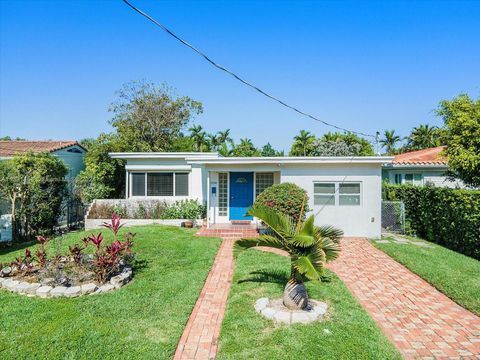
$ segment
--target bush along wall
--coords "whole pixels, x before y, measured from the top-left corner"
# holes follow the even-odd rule
[[[473,190],[442,188],[430,186],[421,187],[410,185],[400,185],[384,184],[383,191],[383,199],[393,201],[404,201],[407,221],[418,236],[480,260],[480,190]]]

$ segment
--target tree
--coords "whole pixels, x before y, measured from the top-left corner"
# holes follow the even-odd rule
[[[445,153],[448,157],[448,165],[451,172],[457,177],[461,179],[464,183],[473,187],[480,187],[480,98],[475,100],[471,98],[466,94],[461,94],[451,100],[442,100],[436,112],[437,115],[443,118],[446,130],[445,132],[446,148]]]
[[[129,151],[168,151],[174,140],[179,136],[182,129],[194,116],[203,113],[202,104],[186,96],[179,97],[174,94],[173,90],[164,84],[160,86],[143,81],[134,81],[126,84],[117,92],[118,100],[111,104],[109,109],[114,115],[110,122],[116,131],[119,141],[127,146]]]
[[[294,137],[294,141],[291,148],[290,153],[291,156],[311,156],[311,152],[313,148],[313,143],[315,139],[315,136],[309,132],[305,130],[301,130],[299,135]]]
[[[79,144],[86,149],[89,150],[91,146],[93,146],[96,140],[95,138],[84,138],[79,141]]]
[[[231,142],[232,140],[230,136],[230,129],[225,129],[227,130],[217,132],[217,136],[219,140],[220,144]]]
[[[270,143],[267,143],[267,144],[263,146],[261,152],[261,156],[265,157],[284,156],[284,152],[275,150]]]
[[[374,156],[375,154],[372,144],[367,140],[353,133],[348,132],[346,133],[334,132],[330,132],[323,135],[319,140],[331,141],[339,143],[344,142],[347,148],[354,152],[350,155],[361,156]]]
[[[258,218],[268,227],[268,232],[257,237],[238,240],[235,245],[236,254],[242,250],[258,246],[265,246],[280,249],[288,252],[291,261],[290,270],[290,277],[284,289],[283,303],[287,308],[295,310],[307,310],[311,309],[309,302],[307,291],[304,285],[304,281],[320,281],[325,267],[325,263],[338,257],[340,251],[339,240],[343,234],[340,230],[330,227],[318,227],[314,225],[314,216],[312,215],[304,222],[299,221],[295,224],[291,218],[271,208],[266,207],[253,207],[248,210],[248,215]]]
[[[203,129],[201,125],[195,125],[189,128],[190,133],[190,137],[193,139],[195,146],[195,151],[199,152],[208,151],[209,151],[210,147],[209,141],[208,141],[206,132]]]
[[[256,148],[252,142],[252,140],[247,138],[242,138],[244,139],[240,139],[240,144],[234,147],[233,152],[233,156],[242,157],[249,157],[260,156],[260,151]]]
[[[431,126],[427,124],[422,124],[417,127],[413,128],[411,133],[407,138],[407,143],[405,148],[409,151],[415,150],[419,150],[432,147],[436,147],[442,145],[442,132],[439,128],[435,126]]]
[[[357,143],[349,144],[343,141],[334,141],[321,139],[317,139],[313,145],[312,156],[358,156],[361,152],[361,145]]]
[[[401,137],[395,134],[395,130],[385,130],[384,135],[384,137],[380,140],[380,144],[385,148],[386,152],[386,154],[390,155],[394,155],[396,152],[396,145],[401,141]]]
[[[53,231],[60,213],[62,201],[66,192],[66,182],[65,177],[68,171],[64,163],[56,157],[47,153],[35,154],[29,153],[24,155],[14,156],[11,160],[0,161],[0,197],[8,199],[11,205],[13,231],[14,237],[30,239],[34,234],[49,233]]]

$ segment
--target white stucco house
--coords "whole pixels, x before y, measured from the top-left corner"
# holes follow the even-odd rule
[[[208,214],[208,226],[240,220],[253,220],[245,216],[246,209],[253,204],[256,196],[270,185],[287,182],[294,183],[308,191],[309,205],[316,217],[316,225],[333,225],[343,230],[346,236],[377,237],[381,235],[381,199],[382,165],[392,162],[393,157],[253,157],[249,158],[237,157],[222,157],[215,153],[109,153],[112,158],[126,160],[126,198],[131,199],[160,199],[168,202],[185,199],[196,199],[207,204]]]

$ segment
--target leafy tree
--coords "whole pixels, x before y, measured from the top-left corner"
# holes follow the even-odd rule
[[[12,220],[14,237],[29,238],[36,234],[43,234],[52,232],[59,216],[63,198],[66,192],[66,183],[65,176],[69,172],[64,163],[56,157],[47,153],[35,154],[29,153],[24,155],[14,156],[11,160],[0,161],[0,197],[8,199],[11,205]]]
[[[225,129],[227,130],[217,132],[217,136],[219,140],[220,144],[227,143],[231,142],[232,140],[230,136],[230,129]]]
[[[263,146],[261,152],[261,156],[265,157],[284,156],[284,152],[275,150],[270,143],[267,143],[267,144]]]
[[[435,126],[431,126],[427,124],[422,124],[417,127],[415,127],[407,138],[407,143],[405,149],[409,151],[415,150],[419,150],[432,147],[436,147],[442,145],[442,130]]]
[[[178,137],[173,140],[171,147],[168,151],[175,152],[194,152],[195,150],[195,143],[194,139],[190,136],[185,136],[182,132]]]
[[[79,144],[86,149],[89,150],[91,146],[93,146],[96,140],[95,138],[84,138],[79,141]]]
[[[439,107],[436,112],[437,115],[443,118],[446,130],[445,134],[446,146],[445,154],[448,156],[448,161],[449,169],[459,178],[472,187],[480,187],[480,98],[475,100],[471,98],[466,94],[461,94],[454,99],[441,101]]]
[[[372,144],[367,140],[353,133],[330,132],[323,135],[319,140],[331,141],[339,143],[344,142],[347,148],[354,153],[348,155],[363,156],[371,156],[375,155],[375,153]]]
[[[189,129],[190,133],[190,137],[193,139],[195,146],[195,151],[200,152],[209,151],[210,147],[210,143],[209,143],[207,134],[206,133],[203,129],[201,125],[195,125],[190,128]]]
[[[234,147],[233,152],[233,156],[242,157],[249,157],[260,156],[260,151],[256,148],[252,142],[252,140],[247,138],[243,138],[245,139],[240,139],[240,143],[236,146]]]
[[[315,140],[313,147],[312,156],[360,156],[361,150],[361,145],[357,143],[349,144],[343,141],[335,141],[320,139]]]
[[[400,136],[395,134],[395,130],[385,130],[384,135],[384,137],[380,140],[380,144],[385,148],[386,152],[386,154],[390,155],[394,155],[396,152],[396,145],[401,142],[401,138]]]
[[[294,141],[291,148],[290,153],[291,156],[310,156],[313,149],[313,145],[315,138],[315,136],[309,132],[305,130],[301,130],[299,135],[294,137]]]
[[[272,208],[255,206],[248,210],[248,215],[256,217],[262,221],[268,228],[268,232],[256,238],[246,238],[237,241],[235,245],[236,254],[242,250],[258,246],[264,246],[279,249],[288,252],[291,261],[290,270],[290,277],[284,289],[283,303],[287,308],[295,310],[311,310],[308,295],[304,282],[308,280],[313,281],[321,281],[326,262],[333,260],[338,257],[340,250],[339,241],[343,233],[339,230],[332,227],[318,227],[314,225],[314,215],[310,216],[304,223],[300,221],[296,223],[289,217]]]
[[[178,137],[183,127],[195,116],[203,112],[202,104],[186,96],[179,97],[174,94],[172,89],[165,85],[160,86],[143,81],[134,81],[124,85],[117,93],[118,100],[112,103],[109,110],[114,114],[110,122],[116,131],[119,141],[124,144],[131,151],[168,151],[174,139]]]

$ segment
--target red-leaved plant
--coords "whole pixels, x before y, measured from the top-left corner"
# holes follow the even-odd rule
[[[110,223],[105,222],[101,225],[104,227],[109,229],[114,233],[115,237],[116,237],[119,230],[125,224],[121,224],[120,219],[121,221],[121,217],[114,212],[112,216],[111,221]]]
[[[49,239],[43,236],[38,236],[36,237],[38,244],[39,244],[35,253],[35,256],[39,265],[42,267],[45,267],[47,262],[46,246],[48,243]]]
[[[69,251],[74,261],[77,265],[81,264],[83,259],[83,253],[81,252],[85,249],[83,247],[77,244],[73,245],[75,246],[69,246]]]

